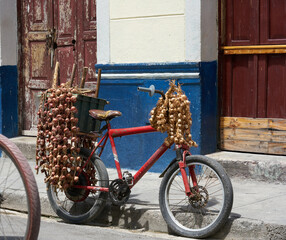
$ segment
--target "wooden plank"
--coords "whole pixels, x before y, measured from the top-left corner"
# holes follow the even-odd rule
[[[284,119],[269,119],[269,128],[273,130],[286,131],[286,120]]]
[[[280,143],[286,143],[286,131],[270,131],[271,133],[271,142]]]
[[[225,129],[221,129],[221,137],[226,140],[236,140],[255,141],[271,141],[272,137],[272,135],[270,131],[266,129],[252,129],[254,130],[248,129],[237,129],[223,128]]]
[[[227,46],[221,47],[225,55],[236,54],[281,54],[286,53],[286,45],[251,45],[247,46]]]
[[[247,152],[266,153],[268,152],[268,142],[258,141],[253,141],[235,140],[222,140],[221,143],[221,149],[226,150],[238,151]]]
[[[250,50],[251,49],[286,49],[286,45],[250,45],[246,46],[223,46],[222,49],[225,50],[231,50],[246,49]]]
[[[268,151],[267,153],[271,154],[286,155],[286,145],[285,141],[284,143],[273,142],[269,142],[268,145]]]
[[[239,49],[235,50],[224,50],[224,52],[222,52],[226,55],[234,55],[251,54],[284,54],[286,53],[286,49]]]
[[[227,117],[222,117],[220,120],[221,145],[221,149],[226,150],[239,151],[264,153],[286,155],[286,119],[253,118]]]
[[[265,128],[268,129],[269,127],[267,118],[252,118],[234,117],[221,117],[220,120],[220,127],[223,128],[234,128],[253,129],[261,129]]]

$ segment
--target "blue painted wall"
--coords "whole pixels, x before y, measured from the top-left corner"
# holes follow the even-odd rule
[[[14,137],[18,135],[18,97],[17,66],[1,66],[0,69],[0,133],[8,137],[9,138]]]
[[[185,78],[175,79],[182,84],[182,88],[191,102],[191,111],[193,120],[192,131],[193,138],[197,143],[199,147],[191,149],[192,154],[204,154],[216,151],[216,114],[217,110],[216,97],[216,62],[208,63],[185,63],[163,64],[99,64],[95,65],[96,69],[102,68],[102,74],[151,73],[200,73],[200,77],[196,78]],[[134,79],[116,79],[108,80],[102,77],[99,97],[109,100],[110,104],[106,106],[105,110],[119,110],[124,114],[120,117],[113,119],[111,123],[113,128],[123,128],[139,126],[143,126],[149,123],[150,111],[156,104],[160,95],[156,94],[151,98],[147,93],[137,91],[137,86],[148,87],[152,84],[159,90],[167,91],[169,87],[169,79]],[[139,169],[144,163],[163,142],[166,135],[159,133],[150,133],[124,137],[115,139],[115,143],[117,148],[120,163],[122,168]],[[161,172],[175,156],[172,146],[151,169],[152,172]],[[110,144],[108,144],[101,158],[108,167],[115,167]]]

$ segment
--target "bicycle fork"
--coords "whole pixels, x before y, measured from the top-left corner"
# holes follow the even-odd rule
[[[179,164],[179,167],[181,172],[186,194],[189,197],[195,194],[191,192],[191,190],[189,181],[186,170],[187,165],[186,162],[186,155],[191,155],[191,152],[190,154],[189,150],[182,148],[178,148],[176,150],[176,158]],[[189,166],[188,169],[190,173],[191,180],[194,188],[198,186],[197,181],[196,175],[195,173],[194,166]],[[182,154],[181,149],[183,150],[183,152]]]

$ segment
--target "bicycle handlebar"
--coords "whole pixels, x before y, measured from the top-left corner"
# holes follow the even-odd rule
[[[154,85],[152,85],[148,88],[142,87],[138,87],[137,89],[138,91],[147,92],[149,93],[149,96],[152,96],[156,93],[160,93],[158,94],[162,95],[163,99],[165,99],[165,95],[163,91],[157,90],[156,91]]]
[[[155,92],[155,89],[154,85],[152,85],[148,88],[142,87],[138,87],[138,91],[147,92],[149,93],[149,96],[153,96]]]

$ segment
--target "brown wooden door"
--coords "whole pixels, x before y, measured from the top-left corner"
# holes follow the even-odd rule
[[[77,64],[75,84],[77,84],[83,68],[85,66],[89,67],[87,78],[87,82],[95,82],[95,74],[94,65],[96,61],[96,0],[30,0],[28,1],[21,1],[20,11],[22,12],[22,30],[21,35],[23,48],[20,57],[23,63],[20,67],[22,70],[20,76],[20,87],[22,96],[20,106],[21,123],[24,134],[35,134],[38,119],[36,113],[39,105],[41,92],[52,86],[52,76],[55,64],[58,60],[60,64],[60,84],[70,80],[73,63]],[[53,34],[53,41],[48,41]]]
[[[224,35],[222,38],[222,52],[220,92],[221,102],[221,149],[244,151],[269,153],[286,154],[286,141],[284,140],[286,125],[286,48],[286,1],[282,0],[227,0],[222,3],[223,12],[226,13],[222,17],[222,32]]]

